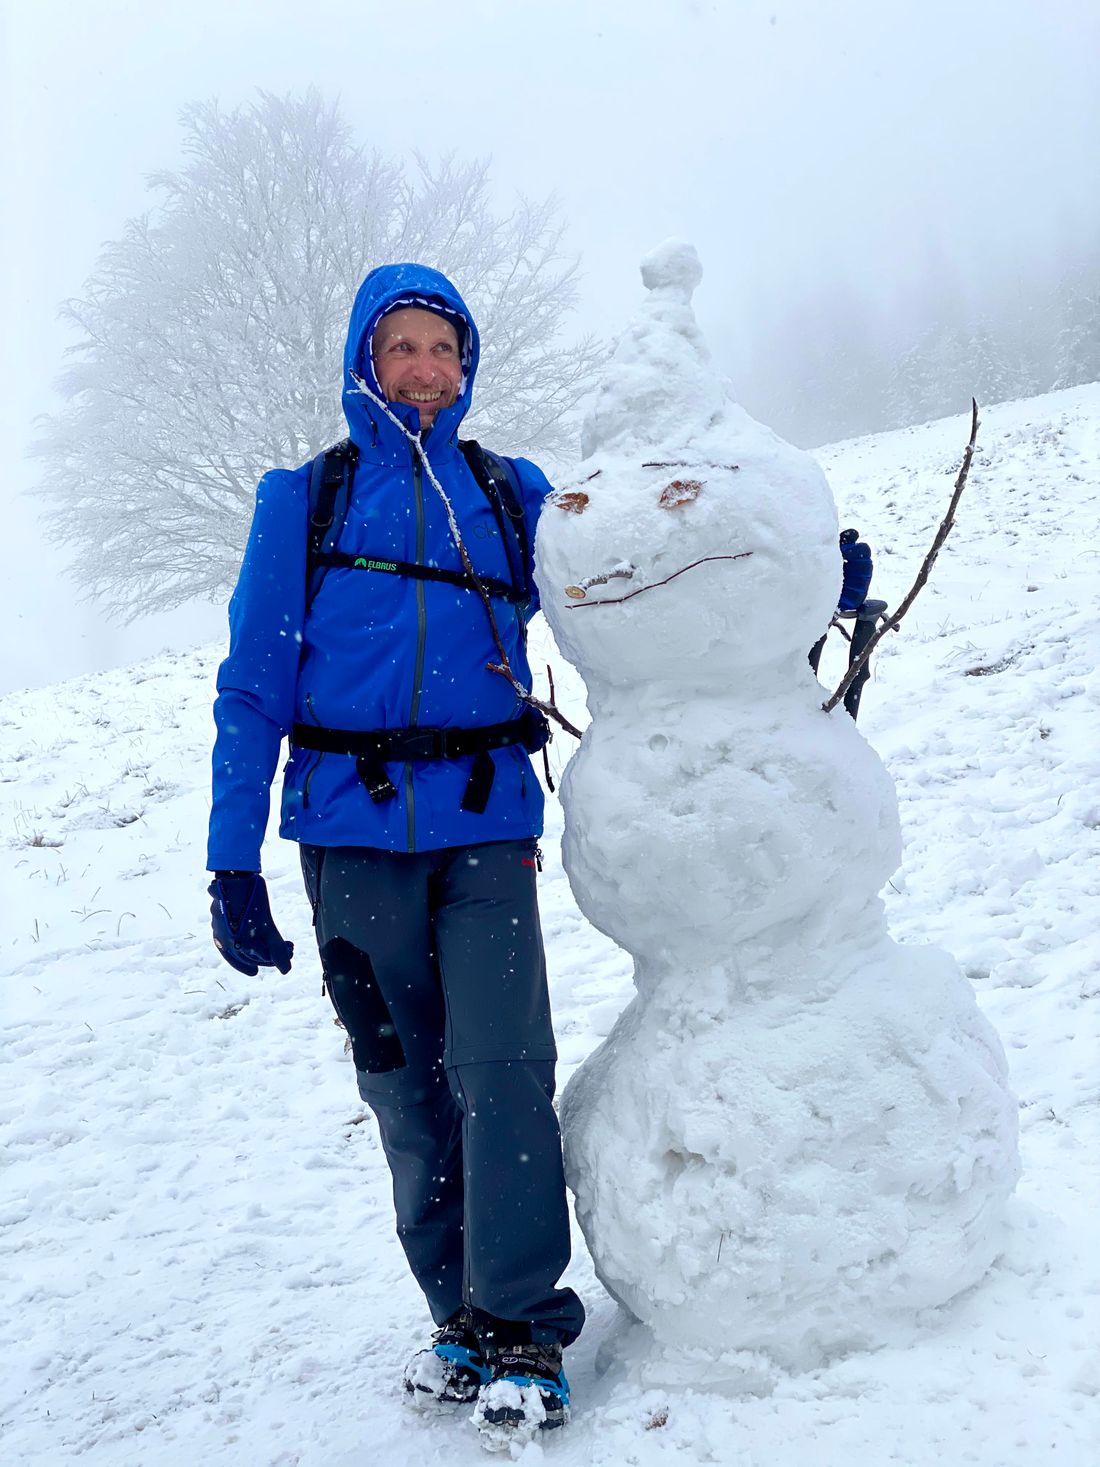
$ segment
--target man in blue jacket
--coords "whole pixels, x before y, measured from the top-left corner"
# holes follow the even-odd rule
[[[343,401],[355,463],[343,529],[320,575],[307,576],[311,466],[265,474],[230,612],[231,648],[219,671],[208,864],[215,940],[225,960],[249,974],[268,964],[289,972],[292,950],[272,920],[259,862],[281,739],[291,739],[283,780],[280,834],[299,843],[326,988],[351,1040],[360,1094],[375,1116],[392,1175],[398,1234],[436,1325],[434,1344],[414,1357],[404,1376],[411,1402],[474,1401],[477,1425],[492,1433],[565,1421],[569,1399],[560,1352],[581,1330],[584,1309],[572,1289],[556,1287],[570,1252],[559,1129],[552,1104],[555,1057],[535,885],[544,798],[530,763],[532,712],[498,671],[501,642],[514,675],[529,688],[524,625],[536,607],[530,554],[538,512],[550,486],[538,467],[521,458],[512,465],[528,534],[516,543],[458,447],[458,428],[469,407],[480,354],[477,328],[453,284],[436,271],[409,264],[380,267],[367,275],[353,306],[344,361]],[[456,528],[490,597],[496,630],[459,554]],[[515,543],[527,546],[527,565],[516,568]]]
[[[849,643],[849,668],[857,661],[873,635],[881,615],[886,609],[886,602],[869,600],[868,595],[873,573],[873,562],[870,547],[860,539],[857,529],[848,528],[840,532],[839,543],[843,568],[842,587],[833,624],[837,625],[837,618],[855,620]],[[866,661],[844,695],[844,706],[854,721],[857,717],[863,687],[870,676],[870,665]],[[816,674],[828,633],[828,628],[809,653],[810,665]]]

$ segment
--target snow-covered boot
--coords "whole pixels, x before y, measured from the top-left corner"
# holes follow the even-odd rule
[[[411,1404],[418,1406],[433,1404],[466,1403],[474,1401],[481,1386],[490,1379],[490,1372],[472,1325],[472,1317],[464,1305],[433,1334],[433,1346],[416,1352],[404,1371],[404,1385]]]
[[[480,1389],[472,1419],[481,1434],[483,1444],[493,1450],[503,1450],[512,1442],[531,1438],[537,1431],[561,1427],[569,1418],[569,1386],[562,1368],[562,1345],[526,1343],[511,1345],[497,1345],[487,1352],[491,1378]]]

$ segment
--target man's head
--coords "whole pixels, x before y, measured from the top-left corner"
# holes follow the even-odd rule
[[[422,428],[430,427],[437,413],[455,402],[462,388],[463,373],[460,341],[455,326],[439,312],[409,305],[395,309],[383,316],[374,331],[371,346],[375,375],[383,394],[388,401],[418,407]]]

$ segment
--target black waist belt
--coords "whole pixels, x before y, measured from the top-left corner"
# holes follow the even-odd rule
[[[472,728],[410,728],[372,731],[340,730],[296,723],[291,731],[291,744],[296,747],[355,757],[357,771],[373,802],[379,804],[396,797],[397,791],[386,772],[385,763],[453,759],[474,755],[474,763],[460,807],[474,813],[484,813],[496,770],[488,751],[519,744],[532,753],[547,744],[550,728],[541,714],[535,710],[503,723]]]

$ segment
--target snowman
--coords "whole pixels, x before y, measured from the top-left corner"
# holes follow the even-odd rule
[[[894,944],[877,894],[900,861],[900,830],[892,781],[843,709],[827,714],[806,654],[835,609],[841,576],[836,511],[820,467],[740,409],[710,360],[690,305],[702,268],[692,247],[672,240],[642,264],[647,296],[613,351],[583,428],[583,464],[546,503],[537,538],[537,578],[556,643],[586,681],[591,723],[562,780],[564,863],[580,910],[634,957],[637,993],[609,1036],[568,1085],[561,1105],[569,1180],[596,1271],[663,1376],[707,1384],[744,1378],[746,1359],[806,1370],[842,1351],[879,1344],[919,1311],[942,1304],[983,1277],[1003,1245],[1006,1207],[1017,1177],[1015,1105],[1006,1087],[1004,1053],[953,959],[940,950]]]

